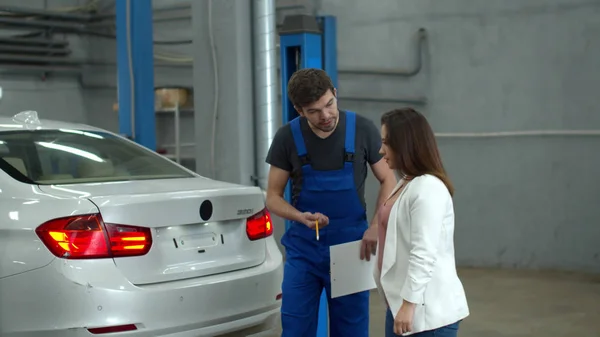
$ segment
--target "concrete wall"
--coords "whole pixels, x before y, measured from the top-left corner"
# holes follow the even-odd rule
[[[347,75],[340,74],[340,95],[354,95],[379,97],[426,96],[430,103],[422,109],[437,132],[479,132],[537,130],[600,129],[600,97],[597,93],[600,82],[600,2],[577,0],[480,1],[458,0],[381,0],[376,5],[357,0],[322,0],[322,13],[337,15],[339,22],[338,37],[339,67],[409,68],[414,61],[414,31],[423,26],[429,33],[426,63],[422,73],[411,79]],[[456,186],[456,246],[458,262],[462,265],[600,271],[600,208],[596,205],[600,199],[600,179],[598,175],[600,137],[572,137],[549,136],[482,139],[438,139],[446,166]],[[343,108],[356,110],[377,122],[382,112],[400,106],[396,104],[341,102]],[[367,193],[372,205],[376,197],[376,185],[371,178]]]
[[[80,122],[84,122],[86,117],[83,92],[76,77],[68,76],[58,76],[52,75],[45,77],[41,74],[30,74],[24,75],[8,74],[0,68],[0,85],[3,89],[3,97],[0,101],[0,116],[11,116],[24,110],[36,110],[41,118]],[[27,1],[11,0],[3,0],[1,5],[25,7],[36,9],[58,9],[85,5],[85,1],[75,0],[31,0]],[[85,40],[77,36],[58,36],[57,39],[64,38],[69,40],[72,51],[72,57],[77,58],[85,57]],[[8,29],[4,27],[0,31],[0,36],[10,36],[30,33],[37,30],[33,28],[14,28]]]
[[[78,82],[69,78],[49,79],[44,81],[34,76],[3,76],[0,70],[0,85],[3,89],[3,97],[0,101],[0,116],[12,116],[20,112],[27,110],[33,110],[38,112],[40,118],[45,119],[52,119],[65,121],[82,122],[86,122],[86,117],[84,108],[84,97]]]
[[[254,155],[253,94],[252,29],[250,17],[251,1],[213,1],[210,11],[206,0],[193,2],[194,72],[195,107],[198,112],[195,119],[196,133],[197,172],[209,177],[252,186],[252,177],[254,173]],[[216,59],[214,64],[208,25],[212,26]],[[215,124],[214,107],[215,97],[218,103],[218,113]],[[214,166],[212,164],[211,153],[214,153]],[[215,138],[215,147],[213,151],[213,133]],[[212,18],[208,19],[211,12]]]

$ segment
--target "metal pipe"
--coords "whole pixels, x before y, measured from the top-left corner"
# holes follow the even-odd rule
[[[153,41],[154,44],[159,45],[175,45],[192,44],[194,40],[190,39],[182,39],[180,40],[163,40],[165,41],[157,40]]]
[[[409,98],[401,98],[403,97],[395,98],[382,98],[368,97],[346,96],[346,97],[342,96],[337,98],[341,101],[352,101],[361,102],[384,103],[395,103],[417,105],[421,106],[427,104],[427,99],[423,97]]]
[[[178,63],[162,62],[158,62],[154,61],[154,67],[169,68],[191,68],[192,66],[191,64],[187,63]],[[110,67],[116,67],[118,63],[114,62],[103,61],[89,60],[85,60],[81,62],[81,65],[89,66]]]
[[[276,26],[276,15],[275,0],[252,0],[253,26],[254,66],[256,142],[257,151],[256,174],[258,184],[261,188],[266,189],[269,166],[265,161],[272,141],[277,130],[276,110],[278,105],[278,88],[276,52],[275,44],[277,37]]]
[[[78,74],[82,73],[82,69],[80,67],[66,66],[48,66],[26,65],[0,64],[0,72],[4,74],[9,73],[19,74],[32,73],[63,73]]]
[[[179,14],[175,15],[169,15],[153,16],[153,22],[163,22],[174,21],[187,20],[191,20],[192,18],[191,14]],[[87,23],[87,27],[91,27],[95,28],[102,27],[112,27],[117,26],[113,20],[108,20],[104,21],[92,22],[88,24]]]
[[[88,29],[85,28],[88,26],[100,27],[103,23],[86,25],[47,20],[28,20],[9,18],[4,18],[0,17],[0,23],[6,23],[6,24],[24,27],[50,27],[59,29],[63,29],[67,32],[72,32],[106,38],[115,39],[116,37],[114,34],[101,32]],[[155,44],[168,45],[191,44],[193,40],[189,39],[182,39],[184,40],[162,41],[154,41]],[[108,22],[109,25],[114,25],[114,22]],[[20,39],[23,41],[26,39]]]
[[[76,29],[62,28],[67,32],[74,32],[80,34],[82,34],[111,39],[116,39],[116,36],[114,34],[101,32],[87,29]],[[183,39],[181,40],[177,40],[153,41],[154,44],[163,45],[172,45],[191,44],[193,40],[189,39]]]
[[[0,62],[21,62],[40,63],[63,64],[71,64],[80,65],[85,62],[62,57],[42,56],[20,55],[18,54],[0,54]]]
[[[347,96],[338,96],[339,101],[369,102],[374,103],[393,103],[408,104],[422,106],[428,104],[427,98],[421,97],[409,98],[411,97],[386,98],[369,97]],[[277,96],[280,102],[281,99],[281,93]]]
[[[82,60],[62,57],[42,56],[23,55],[15,54],[0,54],[0,62],[23,62],[38,63],[61,64],[67,64],[83,66],[83,65],[92,66],[116,66],[116,62]],[[187,64],[160,62],[155,62],[154,67],[165,67],[188,68],[192,65]]]
[[[292,10],[299,9],[304,9],[307,7],[304,5],[295,5],[289,4],[291,5],[284,5],[278,6],[276,7],[276,11]]]
[[[424,43],[426,39],[427,35],[425,28],[420,28],[417,33],[418,37],[417,47],[416,52],[416,56],[417,62],[414,68],[409,70],[379,69],[356,68],[354,69],[339,69],[338,73],[344,74],[363,75],[397,76],[400,77],[412,77],[416,75],[421,71],[423,63],[423,51]]]
[[[18,18],[14,18],[0,17],[0,24],[4,24],[25,27],[44,27],[60,28],[76,30],[85,30],[85,25],[80,23],[66,22],[57,21],[53,20],[27,20]]]
[[[176,161],[177,163],[181,163],[181,156],[180,125],[180,115],[179,104],[177,103],[174,113],[174,125],[175,147],[175,155]]]
[[[5,75],[36,75],[47,73],[70,75],[83,75],[84,71],[83,66],[48,66],[34,65],[12,64],[6,64],[0,63],[0,74]],[[95,84],[84,83],[83,76],[79,76],[79,82],[84,89],[104,89],[113,90],[117,89],[117,85]],[[184,144],[181,146],[188,146]]]
[[[13,6],[0,6],[0,12],[6,12],[16,14],[21,14],[35,16],[42,16],[50,18],[54,18],[70,20],[89,21],[94,17],[90,14],[78,14],[61,12],[57,12],[53,11],[19,7]]]
[[[28,38],[6,37],[0,37],[0,43],[5,44],[33,45],[38,45],[50,47],[61,47],[66,46],[70,43],[66,40],[57,40],[41,38]]]
[[[64,33],[68,34],[71,33],[94,36],[112,39],[116,38],[114,34],[102,32],[94,30],[83,28],[73,28],[61,27],[47,26],[43,29],[52,28],[52,33]],[[26,29],[24,25],[28,25],[28,22],[22,23],[20,22],[15,29]],[[54,25],[55,21],[51,22],[50,21],[50,25]],[[20,28],[18,25],[21,25]]]
[[[0,12],[7,12],[17,14],[21,14],[33,16],[41,16],[49,18],[49,22],[55,21],[51,18],[70,20],[89,22],[92,25],[103,25],[106,23],[96,22],[93,21],[100,21],[106,19],[114,18],[115,14],[114,12],[98,14],[81,14],[58,12],[51,11],[17,7],[13,6],[0,6]],[[160,13],[181,10],[191,10],[191,4],[182,4],[184,5],[168,6],[154,9],[153,13]],[[191,18],[191,15],[187,14],[185,18]],[[181,18],[181,16],[175,17],[172,19]],[[113,22],[109,22],[108,25],[115,23]]]
[[[582,137],[595,136],[600,136],[600,130],[528,130],[526,131],[511,131],[489,132],[477,132],[471,133],[471,132],[441,133],[435,133],[435,136],[439,138],[492,138],[515,137],[523,137],[564,136],[578,136]]]
[[[153,18],[153,22],[163,22],[174,21],[191,20],[192,18],[191,12],[186,14],[165,15],[155,16]]]
[[[189,3],[187,4],[177,5],[171,6],[167,6],[155,8],[153,9],[153,13],[159,13],[172,11],[183,10],[191,10],[191,4]],[[94,20],[99,19],[108,19],[116,16],[115,12],[110,12],[108,13],[94,14],[93,17]]]
[[[427,34],[426,30],[423,27],[418,30],[417,56],[417,62],[414,68],[409,70],[387,69],[376,69],[362,68],[342,69],[338,69],[338,74],[366,75],[392,76],[403,77],[412,77],[416,75],[421,71],[423,64],[423,49]],[[281,28],[282,24],[278,24],[276,28]]]
[[[54,48],[50,47],[30,46],[10,45],[6,45],[0,44],[0,53],[4,52],[13,53],[19,53],[26,54],[30,53],[34,54],[55,55],[67,55],[71,53],[71,50],[68,48]]]

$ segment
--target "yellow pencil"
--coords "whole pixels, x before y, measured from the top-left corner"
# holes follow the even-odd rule
[[[319,227],[318,220],[316,220],[316,238],[318,242],[319,240]]]

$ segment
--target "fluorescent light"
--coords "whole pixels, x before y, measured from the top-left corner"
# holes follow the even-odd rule
[[[89,152],[68,146],[58,144],[54,143],[42,142],[37,142],[37,144],[38,144],[45,147],[71,153],[79,156],[84,157],[97,162],[104,162],[104,160],[96,155]]]

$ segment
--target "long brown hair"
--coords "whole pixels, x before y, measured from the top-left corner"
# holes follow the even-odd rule
[[[386,112],[381,118],[381,124],[386,126],[387,132],[387,138],[385,142],[393,152],[394,156],[394,165],[401,175],[415,177],[427,174],[433,175],[440,179],[445,185],[452,196],[454,193],[454,188],[446,172],[441,159],[435,137],[431,127],[427,120],[422,114],[411,108],[403,108]]]

